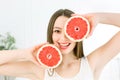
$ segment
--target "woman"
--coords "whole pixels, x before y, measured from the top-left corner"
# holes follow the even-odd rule
[[[108,42],[89,54],[88,56],[84,56],[83,50],[83,46],[82,42],[79,42],[77,43],[70,40],[65,36],[63,28],[65,24],[65,23],[71,16],[75,16],[74,12],[71,11],[67,9],[61,9],[57,11],[56,11],[51,18],[48,26],[47,41],[52,44],[56,45],[60,50],[62,52],[63,60],[61,64],[56,68],[54,70],[50,70],[45,68],[36,61],[35,55],[37,51],[43,44],[36,46],[32,48],[20,50],[4,51],[0,51],[0,74],[13,76],[24,77],[28,78],[32,80],[98,80],[101,72],[104,66],[115,56],[120,52],[120,42],[119,44],[120,38],[120,31],[111,39]],[[81,15],[84,16],[89,21],[91,28],[91,32],[90,32],[88,37],[91,36],[95,26],[99,23],[101,23],[113,25],[120,27],[120,22],[119,24],[120,18],[120,14],[118,13],[90,13],[92,14]]]

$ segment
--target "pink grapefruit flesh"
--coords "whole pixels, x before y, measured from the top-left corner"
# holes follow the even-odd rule
[[[39,62],[39,63],[48,68],[55,68],[60,64],[62,60],[62,56],[61,53],[57,47],[51,44],[45,44],[47,45],[43,45],[38,51],[37,55],[37,59]]]
[[[74,16],[70,18],[69,18],[66,23],[65,26],[65,30],[64,28],[65,32],[65,35],[71,40],[75,42],[79,42],[86,38],[87,34],[88,36],[89,30],[90,28],[89,23],[86,18],[85,18],[81,16]]]

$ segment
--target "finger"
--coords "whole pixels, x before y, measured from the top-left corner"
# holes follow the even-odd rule
[[[49,43],[47,42],[45,43],[39,44],[35,46],[34,47],[33,52],[36,51],[44,45]]]

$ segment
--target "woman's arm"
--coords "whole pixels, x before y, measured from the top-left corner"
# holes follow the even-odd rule
[[[3,75],[16,76],[21,77],[32,78],[34,79],[38,77],[37,75],[38,74],[42,76],[39,76],[40,79],[43,77],[44,69],[36,60],[35,58],[37,50],[43,45],[39,45],[31,48],[18,50],[8,50],[0,51],[0,74]]]
[[[22,61],[30,61],[34,63],[38,64],[36,60],[36,56],[37,50],[43,45],[47,43],[44,43],[30,48],[24,49],[10,50],[4,50],[0,51],[0,65],[11,62]]]
[[[83,15],[81,16],[83,16],[88,19],[88,20],[90,24],[90,29],[91,27],[90,34],[89,33],[88,37],[91,36],[94,30],[98,23],[106,24],[111,25],[113,25],[117,27],[120,27],[120,21],[119,23],[120,19],[120,13],[112,13],[100,12],[102,13],[98,12],[100,13],[90,13]],[[77,15],[78,14],[73,14],[73,16]]]
[[[114,57],[120,52],[120,31],[118,31],[108,42],[101,46],[90,54],[88,55],[88,59],[92,68],[94,71],[95,75],[98,75],[101,71],[102,68]],[[119,23],[120,19],[120,13],[95,13],[91,14],[90,15],[88,14],[86,15],[90,16],[88,20],[89,20],[91,25],[92,25],[93,28],[94,26],[95,25],[99,23],[107,24],[109,25],[113,25],[117,27],[120,27],[120,21]]]
[[[120,13],[97,13],[94,15],[99,16],[99,22],[102,23],[107,24],[114,25],[118,27],[120,27]]]
[[[0,65],[7,63],[12,62],[23,60],[27,59],[26,58],[25,56],[27,55],[24,53],[28,53],[26,51],[28,50],[23,49],[25,50],[4,50],[0,51]]]

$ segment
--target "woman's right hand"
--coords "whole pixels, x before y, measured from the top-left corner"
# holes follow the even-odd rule
[[[40,65],[37,60],[36,57],[37,52],[39,49],[40,48],[44,45],[48,43],[42,43],[44,44],[40,44],[27,49],[24,51],[27,53],[26,58],[27,56],[27,60],[32,61],[34,64],[39,65]]]

